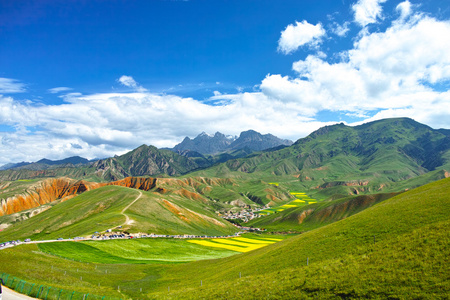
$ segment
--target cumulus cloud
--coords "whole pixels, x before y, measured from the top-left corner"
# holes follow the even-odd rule
[[[380,18],[382,14],[382,9],[380,4],[386,2],[386,0],[358,0],[358,2],[353,5],[352,8],[354,12],[354,21],[364,28],[367,24],[376,23],[378,18]]]
[[[409,116],[432,126],[450,126],[450,106],[449,92],[436,85],[450,82],[450,22],[437,20],[419,13],[407,19],[402,16],[384,31],[360,36],[355,42],[352,49],[340,53],[343,59],[333,64],[316,55],[310,55],[305,59],[293,63],[293,69],[299,76],[295,78],[278,75],[269,75],[262,81],[261,90],[268,97],[288,103],[300,104],[303,108],[298,112],[305,116],[314,117],[320,110],[328,110],[338,112],[346,112],[351,115],[371,115],[375,118],[394,116]]]
[[[400,16],[386,30],[356,36],[350,49],[330,55],[320,52],[293,63],[294,77],[278,74],[268,74],[253,92],[238,91],[234,94],[224,94],[214,88],[213,96],[204,101],[171,95],[158,95],[145,90],[130,76],[123,76],[117,81],[135,91],[131,93],[101,93],[85,95],[78,93],[70,93],[63,96],[64,103],[57,105],[37,105],[0,95],[0,123],[13,130],[0,132],[0,165],[8,162],[35,161],[43,157],[58,159],[74,155],[90,158],[119,155],[144,143],[162,147],[170,147],[181,141],[186,135],[192,137],[203,131],[236,135],[244,130],[251,129],[295,140],[308,134],[319,127],[333,123],[317,121],[317,116],[324,111],[336,112],[337,120],[341,115],[364,119],[369,121],[390,117],[410,117],[436,128],[450,128],[450,92],[447,88],[450,80],[450,21],[443,21],[409,10],[405,0],[401,6],[396,6]],[[293,42],[282,51],[288,53],[297,49],[301,43]],[[320,34],[301,45],[311,44],[326,33]],[[381,16],[381,9],[375,16],[375,20]]]
[[[316,45],[320,43],[321,39],[326,33],[320,22],[319,24],[313,25],[304,20],[304,21],[293,24],[288,25],[285,30],[281,32],[281,36],[278,42],[278,51],[279,51],[285,54],[289,54],[295,51],[300,47],[304,45]]]
[[[9,93],[22,93],[26,91],[25,84],[24,84],[17,80],[9,78],[0,78],[0,93],[8,94]]]
[[[135,81],[133,77],[125,75],[122,75],[117,81],[123,85],[127,87],[129,87],[139,92],[145,92],[148,90],[141,86]]]
[[[10,97],[0,97],[0,123],[16,128],[16,132],[0,132],[0,165],[8,162],[29,161],[36,161],[44,157],[55,159],[78,155],[88,158],[105,157],[126,152],[144,143],[162,147],[170,147],[180,142],[187,135],[193,137],[203,131],[215,132],[219,131],[227,134],[238,135],[242,130],[253,129],[263,133],[270,133],[295,140],[326,124],[297,114],[300,105],[273,100],[263,93],[242,93],[231,95],[217,94],[210,99],[221,103],[221,105],[208,105],[194,99],[168,95],[158,95],[147,93],[108,93],[85,95],[72,95],[64,104],[54,105],[33,105],[20,102]],[[19,123],[23,131],[18,130]],[[24,149],[19,151],[13,149]]]
[[[56,88],[52,88],[47,91],[53,94],[64,92],[70,91],[73,89],[69,87],[54,87]]]
[[[401,19],[404,19],[411,14],[412,11],[411,4],[409,1],[404,1],[397,5],[396,9],[400,14]]]
[[[350,22],[345,22],[341,25],[335,22],[334,22],[331,30],[333,33],[341,37],[345,37],[349,31],[351,29],[349,28]]]

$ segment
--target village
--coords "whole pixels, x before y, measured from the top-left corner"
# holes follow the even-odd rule
[[[267,204],[263,207],[252,209],[250,205],[247,205],[244,209],[238,212],[229,211],[221,214],[219,212],[218,215],[222,218],[228,220],[240,220],[245,223],[253,219],[261,217],[262,215],[257,212],[259,212],[270,207]]]

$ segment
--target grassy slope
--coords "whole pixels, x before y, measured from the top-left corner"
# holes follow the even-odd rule
[[[117,186],[106,186],[85,193],[61,203],[46,211],[30,219],[17,223],[0,233],[0,241],[29,238],[34,240],[41,239],[64,238],[89,235],[97,231],[101,232],[107,229],[116,227],[123,224],[126,220],[125,216],[120,213],[126,206],[136,199],[139,194],[138,190]],[[171,234],[221,235],[234,233],[236,229],[231,225],[221,220],[219,222],[205,221],[205,217],[216,218],[213,213],[204,209],[200,203],[185,199],[183,205],[188,207],[194,212],[188,212],[181,207],[180,211],[176,212],[169,210],[161,204],[163,195],[142,191],[142,197],[125,212],[134,222],[130,225],[123,228],[134,232],[139,231],[148,233]],[[181,200],[174,196],[168,196],[168,200],[175,202]],[[182,218],[179,213],[184,214],[187,218]]]
[[[217,249],[208,249],[204,247],[190,243],[185,240],[167,239],[134,239],[132,240],[116,240],[98,241],[76,242],[59,242],[39,244],[39,249],[44,252],[50,254],[73,260],[90,263],[113,264],[136,264],[165,263],[184,262],[205,259],[209,259],[225,257],[236,254],[236,252],[227,250]]]
[[[65,242],[42,244],[37,245],[31,244],[23,245],[13,248],[1,250],[0,261],[0,273],[6,273],[39,285],[44,284],[55,288],[92,294],[114,296],[124,299],[137,299],[146,298],[145,294],[153,291],[162,284],[157,280],[176,263],[193,260],[217,258],[232,255],[237,252],[215,248],[204,247],[189,243],[185,240],[163,239],[134,239],[132,240],[115,240],[96,242]],[[264,236],[261,237],[282,239],[286,237]],[[120,286],[122,294],[117,291],[117,286]],[[254,235],[244,235],[253,239]]]
[[[3,250],[0,257],[0,271],[10,273],[20,278],[53,286],[101,295],[114,295],[124,298],[236,298],[251,299],[262,298],[287,299],[307,297],[316,298],[350,297],[399,298],[446,298],[450,290],[448,276],[450,232],[448,213],[450,209],[450,178],[412,190],[380,203],[362,212],[340,221],[266,247],[258,250],[217,260],[201,261],[179,265],[162,264],[95,264],[80,263],[41,253],[36,245],[29,245]],[[127,297],[116,292],[118,285]],[[309,266],[305,265],[309,257]]]
[[[127,212],[130,218],[136,221],[128,227],[130,232],[142,232],[160,234],[179,234],[202,235],[221,235],[232,234],[236,232],[235,227],[223,220],[218,218],[203,202],[199,202],[176,195],[163,195],[148,193],[144,193],[144,196],[139,199]]]
[[[289,208],[281,212],[276,213],[250,221],[246,225],[265,229],[269,231],[287,231],[291,230],[300,231],[307,231],[341,220],[357,213],[391,197],[395,196],[394,192],[393,194],[386,194],[364,195],[349,197],[331,201],[321,202],[295,208]]]
[[[6,199],[13,196],[24,193],[24,192],[38,181],[37,179],[32,179],[30,180],[19,180],[11,182],[0,182],[0,199]]]
[[[136,198],[139,194],[137,190],[130,189],[116,186],[108,186],[84,193],[78,196],[61,203],[48,210],[43,212],[32,218],[15,224],[0,234],[0,240],[21,239],[28,237],[34,240],[39,239],[49,239],[61,237],[65,238],[91,234],[97,231],[102,231],[125,222],[125,217],[119,213],[124,207]]]
[[[284,241],[255,251],[212,262],[197,262],[175,267],[160,280],[165,284],[170,285],[173,297],[194,298],[211,298],[225,296],[229,298],[288,298],[306,296],[312,297],[316,296],[331,297],[336,295],[356,297],[445,298],[450,291],[450,285],[448,279],[448,269],[450,253],[450,224],[448,214],[450,210],[450,178],[441,180],[399,195],[343,220]],[[203,288],[194,288],[200,281],[203,280]],[[238,272],[243,272],[245,278],[238,279]],[[305,267],[308,257],[310,265]],[[163,291],[160,296],[168,294]]]

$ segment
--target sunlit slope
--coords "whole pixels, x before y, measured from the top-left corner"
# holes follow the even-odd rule
[[[22,239],[26,238],[39,239],[65,238],[90,235],[97,231],[102,232],[108,229],[122,226],[121,230],[127,230],[131,232],[139,232],[163,234],[227,234],[236,232],[236,228],[223,220],[216,217],[213,212],[206,210],[201,203],[175,195],[162,195],[158,193],[148,192],[117,186],[105,186],[82,194],[59,204],[27,220],[15,224],[0,233],[0,240]]]
[[[182,179],[172,178],[130,177],[117,181],[106,183],[98,183],[61,177],[41,180],[34,180],[30,183],[22,181],[5,182],[0,185],[0,216],[4,214],[12,216],[7,219],[3,219],[7,225],[16,221],[29,218],[45,208],[39,208],[43,205],[53,206],[55,201],[62,199],[66,200],[78,194],[104,186],[115,185],[127,187],[158,193],[166,197],[170,194],[201,202],[206,206],[211,207],[218,211],[227,211],[231,209],[239,209],[244,206],[259,207],[266,204],[273,205],[281,204],[294,198],[286,188],[274,186],[261,180],[245,179],[231,179],[196,177],[187,177]]]
[[[292,231],[301,232],[313,229],[341,220],[364,210],[380,202],[397,195],[393,193],[391,194],[381,194],[353,196],[335,200],[294,207],[253,220],[247,223],[248,226],[263,228],[269,231]]]
[[[27,220],[17,223],[0,233],[0,240],[31,238],[34,239],[49,239],[62,237],[66,238],[79,236],[104,230],[124,223],[126,218],[120,212],[140,194],[137,190],[114,186],[109,186],[86,192],[78,196],[61,203]]]
[[[266,180],[278,180],[297,188],[303,186],[304,191],[311,189],[314,193],[321,195],[315,198],[321,198],[338,194],[344,195],[366,193],[370,194],[393,190],[401,190],[402,186],[396,187],[397,183],[434,171],[442,178],[449,175],[450,165],[450,138],[436,130],[407,118],[381,120],[353,127],[340,124],[324,127],[299,140],[292,146],[276,151],[255,153],[246,158],[236,159],[227,162],[196,173],[203,176],[239,177],[244,174]],[[423,177],[422,184],[432,181],[427,177]]]
[[[338,296],[342,297],[411,298],[445,298],[450,291],[450,284],[448,280],[448,269],[450,253],[450,221],[448,215],[450,211],[450,179],[444,179],[396,196],[345,219],[273,245],[243,254],[211,262],[198,262],[175,267],[162,278],[161,282],[171,286],[172,296],[176,298],[214,298],[218,297],[251,299],[260,298],[282,298],[315,297],[330,298]],[[201,280],[204,285],[200,288],[194,288]],[[239,271],[244,278],[239,279]],[[162,287],[160,295],[165,295]]]
[[[211,259],[225,257],[235,255],[237,252],[223,249],[206,249],[204,247],[190,243],[186,240],[178,239],[131,239],[127,240],[90,241],[80,242],[62,242],[42,243],[38,245],[39,249],[45,253],[66,259],[73,260],[85,263],[110,264],[143,264],[166,263],[176,263],[206,259]]]

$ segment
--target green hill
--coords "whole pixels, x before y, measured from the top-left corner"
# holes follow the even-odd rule
[[[75,262],[40,252],[39,247],[34,244],[3,250],[0,259],[1,270],[31,282],[49,284],[58,288],[75,289],[80,292],[136,299],[151,298],[194,299],[267,299],[320,298],[325,299],[348,298],[407,299],[447,299],[450,292],[449,270],[450,256],[450,220],[448,216],[450,209],[450,178],[431,183],[388,199],[344,219],[256,250],[220,259],[199,261],[182,264],[138,264],[134,261],[127,263],[125,259],[136,259],[140,252],[134,243],[124,247],[125,251],[131,251],[133,255],[128,258],[126,254],[112,249],[118,245],[85,244],[97,248],[98,263]],[[50,252],[63,251],[67,256],[73,244],[65,250],[59,246],[55,249],[43,248]],[[83,261],[90,261],[84,245],[77,248],[83,250]],[[271,236],[253,235],[253,239],[267,239]],[[120,284],[120,293],[116,290]]]
[[[450,220],[448,216],[450,209],[450,177],[401,194],[338,222],[322,227],[273,245],[240,255],[214,261],[193,263],[174,267],[159,281],[162,286],[171,285],[171,298],[216,298],[220,297],[252,299],[259,298],[287,299],[298,298],[389,298],[393,299],[422,298],[445,299],[450,291],[450,283],[448,279],[450,258]],[[159,296],[168,295],[161,286]],[[243,277],[239,279],[239,271]],[[202,279],[202,287],[198,286]]]
[[[315,198],[322,199],[338,194],[342,196],[353,194],[371,194],[387,191],[399,191],[404,188],[403,181],[419,178],[415,186],[431,182],[437,175],[440,179],[447,176],[450,169],[450,136],[407,118],[381,120],[353,127],[340,124],[324,127],[299,140],[292,146],[276,151],[255,153],[245,158],[230,160],[225,163],[193,174],[201,176],[240,177],[244,175],[269,181],[278,181],[291,190],[309,191]],[[434,176],[425,176],[430,172],[434,172]]]
[[[201,202],[187,199],[182,195],[172,194],[164,195],[151,191],[147,192],[118,186],[105,186],[82,194],[53,206],[53,207],[29,219],[15,223],[0,233],[0,240],[4,241],[28,238],[35,240],[40,239],[52,239],[61,237],[65,238],[90,235],[97,231],[102,232],[122,225],[122,230],[127,230],[131,232],[139,232],[161,234],[221,235],[234,233],[236,228],[218,217]],[[7,216],[2,216],[0,220],[6,220]]]
[[[269,231],[292,231],[301,232],[306,231],[339,221],[364,210],[380,202],[390,198],[396,195],[395,193],[389,194],[380,194],[352,196],[340,199],[306,205],[298,207],[293,207],[267,216],[252,220],[245,225],[259,228],[263,228]]]

